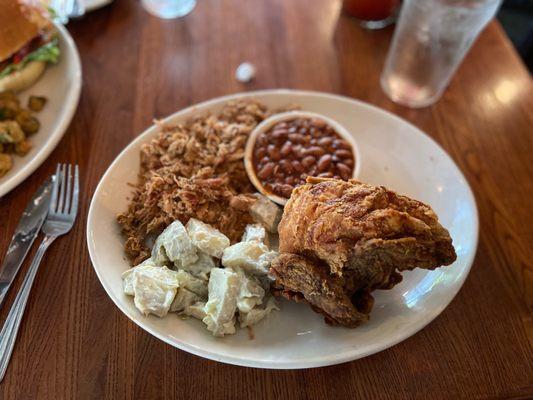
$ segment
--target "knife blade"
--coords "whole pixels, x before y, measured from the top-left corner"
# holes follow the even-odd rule
[[[52,182],[50,178],[41,185],[27,205],[25,210],[14,233],[3,263],[0,267],[0,308],[8,290],[20,268],[27,254],[39,232],[48,212],[49,205],[52,186]]]

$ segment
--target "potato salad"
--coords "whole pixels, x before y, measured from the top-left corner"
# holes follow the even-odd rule
[[[158,236],[152,249],[150,258],[123,273],[123,290],[126,295],[132,296],[136,308],[144,315],[152,314],[162,318],[170,312],[199,319],[213,335],[218,337],[235,333],[237,325],[242,328],[256,324],[277,308],[274,298],[269,295],[270,280],[268,274],[270,264],[278,253],[269,248],[267,231],[262,224],[249,224],[246,228],[241,242],[231,245],[229,238],[213,227],[192,217],[185,226],[179,221],[174,221]]]

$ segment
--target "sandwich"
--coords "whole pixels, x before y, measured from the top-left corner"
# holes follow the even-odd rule
[[[20,91],[30,86],[39,79],[48,63],[57,63],[59,55],[59,51],[57,33],[53,25],[48,18],[46,10],[27,1],[19,0],[0,0],[0,59],[0,92],[9,90]]]

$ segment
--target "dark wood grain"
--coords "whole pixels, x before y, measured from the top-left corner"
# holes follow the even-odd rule
[[[28,180],[0,200],[0,255],[4,253],[26,201],[58,162],[76,162],[81,165],[83,193],[79,221],[71,234],[57,241],[47,255],[36,280],[6,378],[0,385],[1,399],[265,398],[269,399],[420,398],[527,398],[533,396],[533,216],[533,94],[531,78],[497,23],[491,23],[471,50],[442,99],[434,107],[410,111],[389,101],[379,87],[379,76],[393,28],[373,32],[360,29],[353,20],[339,15],[339,1],[273,0],[269,1],[201,0],[192,14],[181,20],[165,21],[149,16],[136,1],[116,0],[113,5],[68,25],[79,48],[83,64],[84,83],[79,109],[63,140],[46,162]],[[390,349],[355,362],[313,370],[277,371],[249,369],[212,362],[172,348],[138,328],[115,307],[104,291],[91,266],[85,243],[85,224],[90,198],[102,174],[123,147],[157,118],[199,101],[235,92],[272,87],[302,88],[338,93],[373,103],[406,119],[434,137],[453,157],[473,187],[479,208],[481,226],[478,254],[466,283],[450,306],[424,330]],[[257,78],[247,85],[234,80],[235,67],[245,60],[257,65]],[[12,303],[16,290],[12,290],[6,304]],[[5,319],[7,311],[0,311],[0,322]],[[20,287],[22,273],[14,285]]]

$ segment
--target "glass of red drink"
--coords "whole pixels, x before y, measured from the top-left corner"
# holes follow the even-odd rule
[[[369,29],[381,29],[395,22],[397,10],[401,0],[343,0],[343,11],[347,14],[359,20],[362,27]]]

